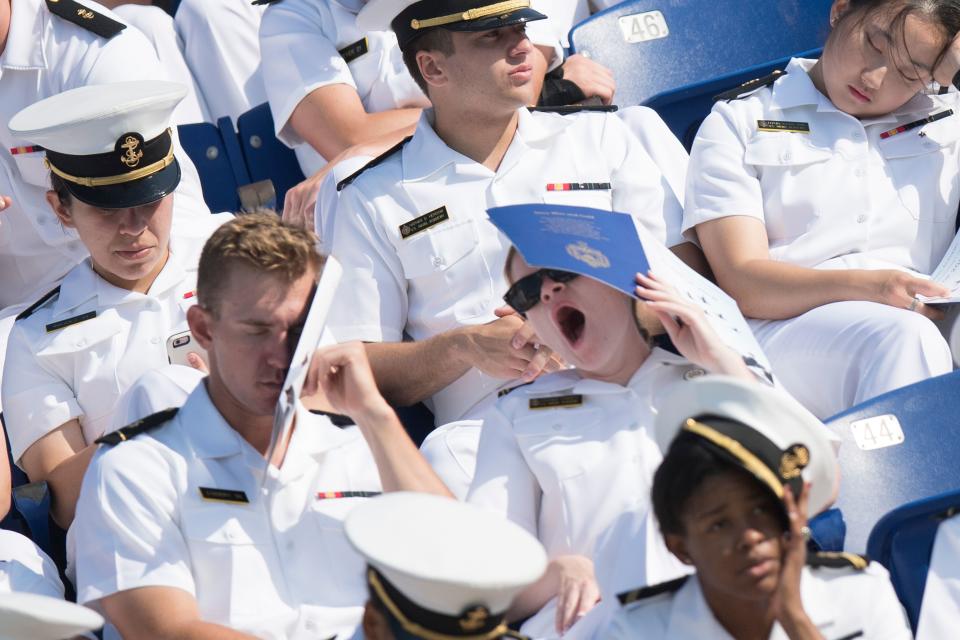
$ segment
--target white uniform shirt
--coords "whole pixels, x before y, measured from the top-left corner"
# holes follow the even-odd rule
[[[200,382],[206,377],[205,373],[188,366],[170,364],[147,371],[126,389],[117,403],[108,432],[115,431],[150,415],[169,408],[181,407]]]
[[[338,341],[398,342],[406,335],[419,341],[460,326],[491,322],[507,287],[502,271],[510,243],[489,221],[485,209],[499,205],[545,202],[630,212],[635,220],[668,246],[680,243],[681,206],[644,146],[617,116],[605,113],[583,113],[567,116],[521,110],[517,132],[496,173],[450,149],[433,131],[431,110],[426,110],[412,139],[402,149],[360,175],[340,193],[336,214],[333,253],[344,267],[344,275],[327,325]],[[438,425],[459,419],[504,382],[472,370],[431,398]],[[547,191],[548,183],[608,183],[612,188],[576,191]],[[404,235],[400,227],[418,219],[429,228]]]
[[[31,593],[60,599],[64,599],[64,588],[55,565],[49,557],[29,539],[15,532],[0,529],[0,593]]]
[[[647,511],[652,477],[663,456],[651,435],[658,401],[673,385],[684,383],[684,375],[701,371],[682,358],[656,348],[625,386],[580,377],[574,369],[543,376],[532,384],[519,387],[500,399],[495,408],[484,413],[476,470],[467,501],[506,515],[541,540],[550,557],[574,553],[593,557],[596,540],[625,512]],[[536,408],[551,398],[571,398],[579,396],[580,405]]]
[[[211,121],[208,111],[191,72],[183,56],[183,44],[175,30],[173,18],[164,10],[155,6],[135,4],[122,4],[115,7],[114,12],[145,35],[152,45],[170,80],[178,82],[188,87],[188,94],[177,107],[174,113],[174,122],[181,124]]]
[[[866,569],[861,571],[850,568],[803,568],[801,580],[801,596],[806,612],[823,636],[829,640],[860,638],[872,640],[904,640],[912,638],[909,625],[884,568],[872,562]],[[609,628],[596,637],[608,640],[642,639],[647,640],[734,640],[717,621],[704,598],[699,582],[694,575],[675,593],[664,593],[626,605],[615,615]],[[787,640],[787,635],[779,624],[775,624],[769,640]]]
[[[182,0],[174,17],[175,28],[184,46],[183,56],[195,79],[213,120],[227,115],[235,121],[240,115],[267,100],[263,85],[258,33],[261,18],[265,7],[253,5],[247,0]]]
[[[263,16],[260,32],[260,44],[264,68],[264,81],[274,119],[277,136],[288,145],[295,148],[305,173],[309,175],[322,168],[326,161],[296,133],[289,122],[291,115],[301,101],[316,89],[341,83],[355,89],[366,112],[373,113],[402,108],[426,108],[430,103],[406,69],[394,32],[390,31],[363,33],[356,25],[357,6],[335,0],[285,0],[270,7]]]
[[[88,254],[74,231],[61,226],[44,198],[50,184],[49,172],[43,164],[44,152],[11,154],[11,150],[30,146],[29,142],[12,134],[7,125],[13,115],[35,102],[71,89],[92,84],[166,78],[152,46],[138,30],[128,28],[108,40],[48,12],[44,0],[12,0],[12,17],[8,39],[0,61],[0,194],[10,196],[14,204],[0,215],[0,310],[10,307],[22,308],[52,289],[67,272]],[[184,153],[177,152],[183,176],[177,191],[176,216],[186,218],[208,215],[195,169]],[[120,18],[98,5],[91,4],[97,12],[122,22]],[[7,337],[3,333],[0,337],[0,348]]]
[[[748,97],[716,104],[700,129],[691,152],[684,218],[684,231],[706,221],[740,214],[761,220],[767,229],[771,259],[807,267],[832,268],[902,268],[928,274],[936,267],[952,239],[960,194],[960,94],[952,92],[943,96],[918,95],[891,115],[861,120],[840,111],[816,89],[806,72],[815,61],[792,59],[786,75]],[[952,108],[953,116],[881,140],[881,134],[900,126]],[[758,130],[758,121],[801,123],[809,128],[809,133]]]
[[[951,637],[956,634],[957,622],[960,618],[960,517],[954,516],[940,524],[937,530],[925,586],[916,635],[917,640],[938,640]]]
[[[626,514],[637,513],[643,519],[649,510],[652,478],[663,457],[652,435],[658,399],[665,396],[671,387],[703,372],[686,360],[657,348],[624,386],[580,377],[574,369],[541,377],[532,384],[515,389],[498,401],[496,408],[484,414],[475,475],[466,501],[502,514],[528,530],[543,543],[550,558],[571,554],[617,563],[622,561],[605,550],[631,548],[632,579],[641,584],[660,582],[684,573],[671,560],[654,525],[654,535],[638,535],[637,528],[619,527],[615,530],[630,535],[629,541],[618,538],[611,527]],[[522,629],[532,635],[547,635],[553,630],[554,608],[550,605]],[[580,404],[538,409],[552,398],[556,402],[577,398]],[[612,567],[596,567],[597,576],[611,574]],[[604,536],[603,549],[596,543]]]
[[[325,417],[314,415],[299,407],[296,426],[281,470],[271,466],[264,486],[265,459],[222,419],[200,384],[174,419],[150,432],[96,454],[85,477],[73,526],[77,549],[78,601],[86,604],[120,591],[149,586],[175,587],[195,596],[203,621],[225,625],[265,639],[346,637],[359,622],[367,597],[363,560],[350,546],[343,531],[343,520],[363,498],[322,499],[320,494],[345,491],[380,492],[380,481],[373,457],[357,428],[338,429]],[[242,492],[249,503],[204,501],[200,488]]]
[[[167,365],[166,339],[186,329],[186,310],[195,303],[196,274],[200,251],[207,238],[230,214],[208,216],[205,223],[177,233],[171,240],[170,257],[146,295],[112,286],[94,272],[88,259],[69,272],[58,292],[29,316],[17,322],[11,332],[2,387],[5,420],[14,460],[19,460],[27,448],[43,436],[71,419],[79,418],[85,442],[91,443],[108,429],[120,394],[148,369]]]

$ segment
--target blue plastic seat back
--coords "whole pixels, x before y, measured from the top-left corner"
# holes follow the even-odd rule
[[[271,180],[276,194],[276,209],[282,210],[286,191],[305,179],[294,151],[285,145],[275,136],[273,119],[268,103],[264,103],[241,115],[238,119],[237,128],[251,182]]]
[[[956,437],[957,417],[960,413],[960,372],[954,372],[886,393],[831,418],[826,423],[843,440],[839,452],[841,475],[840,492],[836,506],[842,511],[847,530],[844,549],[856,553],[866,552],[869,532],[883,515],[902,505],[956,490],[960,485],[960,437]],[[902,427],[903,441],[892,446],[874,447],[886,443],[896,442],[890,419],[882,416],[894,416]]]
[[[588,56],[613,70],[617,84],[616,103],[623,107],[642,104],[654,108],[688,148],[701,120],[709,111],[714,95],[784,66],[792,55],[815,56],[828,35],[831,0],[785,0],[745,3],[740,0],[629,0],[595,15],[574,27],[570,34],[571,50]],[[651,12],[659,12],[662,22]]]
[[[746,3],[741,0],[634,0],[624,2],[591,17],[573,28],[570,34],[571,48],[612,69],[617,82],[618,105],[625,106],[646,103],[656,95],[806,51],[822,47],[828,33],[831,0],[786,0]],[[655,11],[662,15],[666,30],[654,25],[649,13]],[[643,41],[628,42],[632,38],[656,35],[666,36]]]
[[[238,188],[249,181],[239,144],[230,118],[222,118],[219,126],[208,123],[201,123],[182,125],[178,127],[179,138],[182,146],[196,167],[199,174],[205,202],[212,212],[238,211],[240,207]]]
[[[960,489],[952,491],[903,505],[884,516],[875,526],[869,537],[867,552],[870,557],[884,565],[889,571],[898,596],[906,609],[912,628],[916,631],[934,543],[938,527],[943,520],[960,512]]]

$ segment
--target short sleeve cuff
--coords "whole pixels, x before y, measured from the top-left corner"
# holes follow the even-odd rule
[[[187,571],[176,565],[167,565],[162,567],[157,567],[141,575],[124,575],[110,576],[98,581],[88,584],[82,584],[77,592],[77,603],[84,605],[88,605],[93,602],[120,592],[145,587],[158,587],[177,588],[196,598],[195,584]]]
[[[74,396],[68,396],[64,389],[48,390],[34,389],[4,398],[4,418],[11,447],[11,453],[14,461],[19,461],[27,449],[40,439],[63,424],[84,414]]]

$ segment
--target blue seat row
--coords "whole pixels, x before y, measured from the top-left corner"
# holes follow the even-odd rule
[[[200,175],[205,200],[212,212],[249,210],[259,206],[282,210],[286,191],[305,179],[294,152],[276,138],[269,105],[265,102],[238,117],[236,130],[231,119],[227,117],[221,118],[216,125],[208,123],[182,125],[177,128],[181,144],[197,168]]]

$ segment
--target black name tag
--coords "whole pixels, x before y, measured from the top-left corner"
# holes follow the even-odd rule
[[[450,219],[445,206],[443,206],[399,226],[401,238],[406,239],[420,232],[424,231],[445,221]]]
[[[46,332],[49,333],[89,320],[94,319],[97,315],[96,311],[91,311],[81,315],[46,325]]]
[[[349,63],[369,52],[368,41],[366,37],[364,38],[339,50],[338,52],[345,61]]]
[[[199,487],[200,494],[203,499],[209,501],[222,502],[234,504],[248,504],[249,501],[244,491],[213,488]]]
[[[532,398],[529,402],[529,409],[533,410],[553,408],[572,408],[582,406],[583,402],[583,396],[578,394],[570,395],[541,398]]]
[[[809,133],[810,129],[809,124],[805,122],[784,121],[762,120],[757,120],[758,131],[776,132]]]

